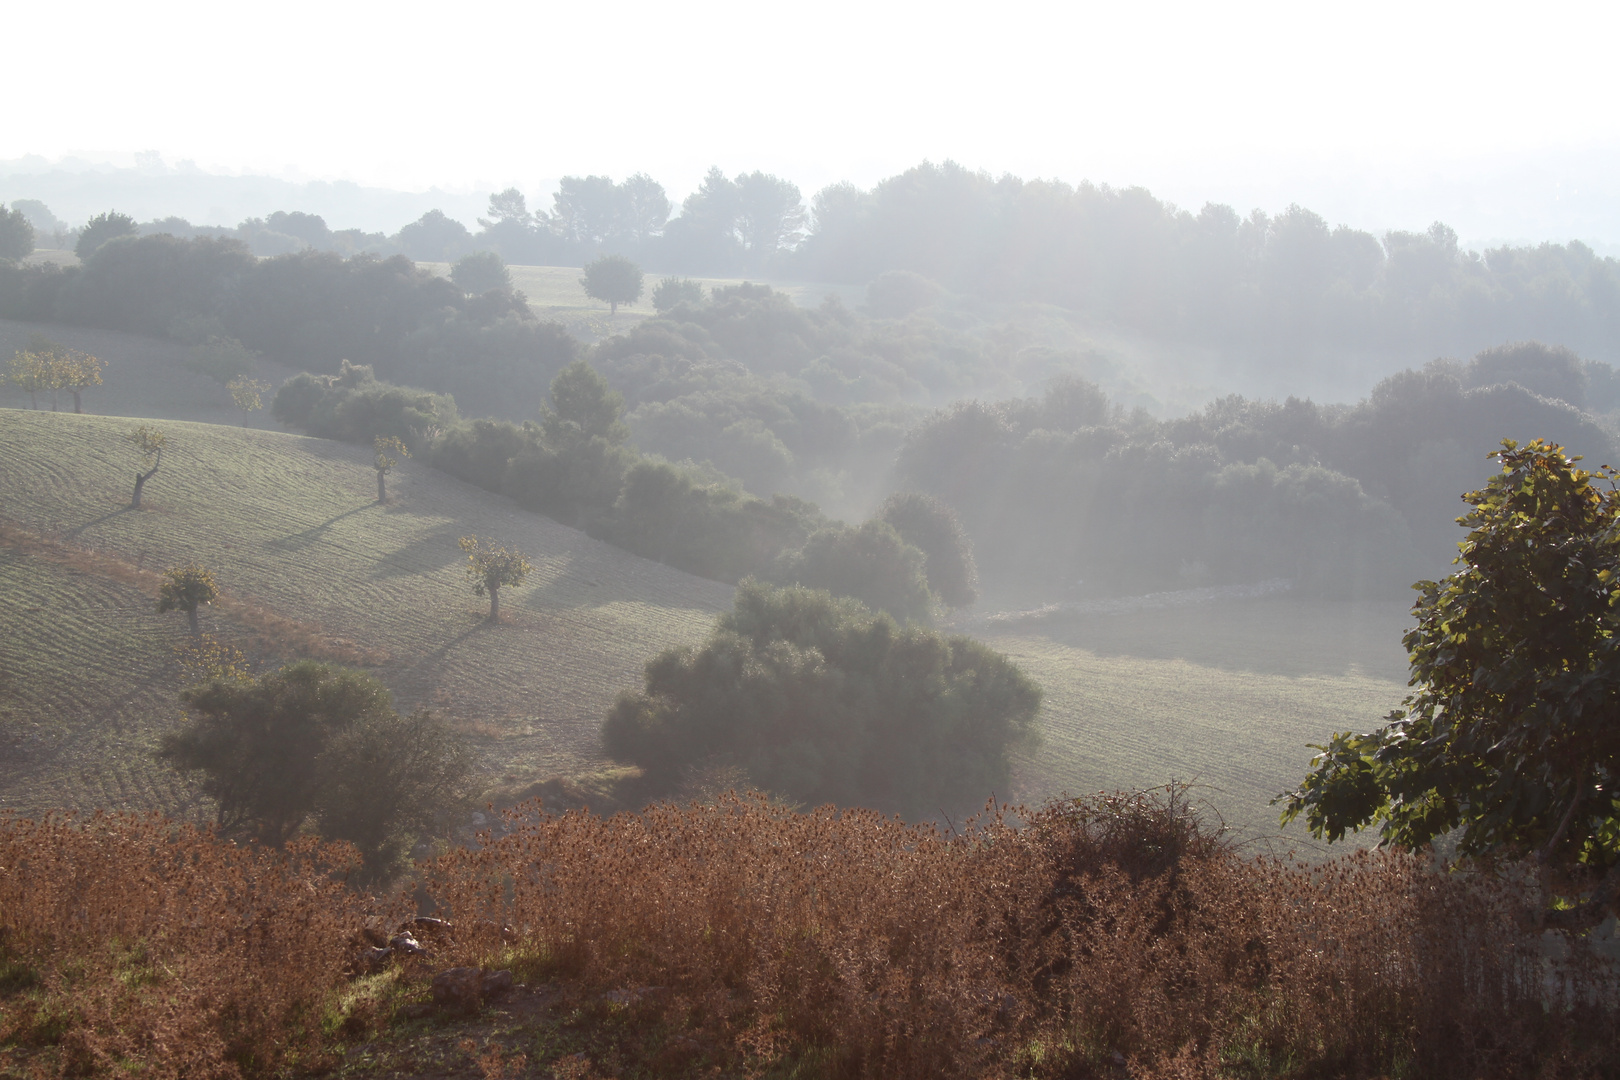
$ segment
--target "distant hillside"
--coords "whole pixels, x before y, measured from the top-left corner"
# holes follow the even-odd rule
[[[428,706],[453,719],[476,742],[489,784],[514,791],[541,779],[598,768],[597,725],[617,692],[638,684],[643,663],[662,648],[704,637],[716,612],[729,605],[731,589],[637,558],[408,460],[390,478],[390,505],[378,506],[368,450],[285,434],[162,420],[171,446],[137,513],[127,509],[136,455],[124,438],[135,420],[0,409],[0,645],[0,808],[111,807],[186,809],[187,793],[148,761],[156,735],[180,719],[175,700],[182,678],[172,650],[187,640],[183,619],[154,612],[155,574],[193,558],[214,569],[228,602],[203,613],[204,630],[238,645],[262,666],[299,654],[364,660],[391,689],[400,708]],[[465,582],[456,537],[471,533],[498,538],[527,550],[537,568],[527,586],[502,599],[506,621],[492,628]]]

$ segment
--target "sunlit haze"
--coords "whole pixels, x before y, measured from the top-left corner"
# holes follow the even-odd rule
[[[355,181],[373,187],[482,192],[514,184],[542,202],[562,174],[649,172],[679,200],[709,167],[776,172],[810,193],[840,179],[867,186],[927,159],[1022,176],[1140,186],[1193,209],[1210,200],[1275,210],[1295,201],[1362,228],[1419,227],[1443,218],[1471,242],[1583,238],[1603,249],[1620,243],[1620,116],[1613,107],[1612,44],[1620,31],[1620,8],[1597,4],[1130,5],[851,3],[811,4],[486,4],[456,9],[418,3],[283,4],[264,8],[195,3],[15,6],[6,18],[16,49],[9,84],[33,88],[0,126],[0,162],[35,156],[130,163],[140,151],[215,171]]]

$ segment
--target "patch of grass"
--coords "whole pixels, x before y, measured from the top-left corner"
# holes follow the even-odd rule
[[[202,612],[203,631],[246,652],[255,671],[303,655],[369,662],[404,710],[425,706],[445,716],[473,740],[491,786],[518,790],[555,776],[603,770],[597,728],[617,693],[638,684],[644,662],[664,648],[701,639],[730,600],[731,588],[642,560],[411,461],[399,466],[388,505],[378,506],[368,452],[357,447],[277,433],[165,421],[170,446],[138,512],[127,509],[134,456],[124,437],[133,420],[0,409],[0,621],[30,630],[0,640],[0,808],[125,807],[188,813],[193,796],[149,761],[156,738],[181,720],[175,702],[182,678],[172,650],[188,638],[183,618],[156,614],[153,583],[166,567],[195,560],[214,571],[224,599]],[[537,569],[507,601],[500,625],[484,623],[485,605],[466,588],[456,537],[471,533],[498,537],[527,551]]]
[[[1127,788],[1150,788],[1174,779],[1194,782],[1197,793],[1244,839],[1279,838],[1287,845],[1318,847],[1299,824],[1282,833],[1270,798],[1300,781],[1314,752],[1306,744],[1323,742],[1334,731],[1373,727],[1405,694],[1405,654],[1399,642],[1408,607],[1399,601],[1351,603],[1284,597],[1119,615],[1058,620],[1032,628],[982,633],[985,641],[1008,654],[1044,688],[1041,746],[1015,763],[1013,799],[1034,802],[1058,790],[1080,793]]]

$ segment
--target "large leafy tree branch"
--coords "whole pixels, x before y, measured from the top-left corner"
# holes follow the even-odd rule
[[[1455,830],[1459,854],[1489,861],[1531,858],[1548,892],[1586,894],[1583,901],[1536,913],[1540,924],[1569,930],[1597,925],[1620,900],[1620,675],[1620,501],[1612,470],[1584,471],[1560,447],[1537,440],[1522,447],[1506,439],[1497,456],[1502,470],[1481,490],[1463,496],[1473,509],[1458,522],[1470,529],[1457,560],[1461,568],[1440,582],[1418,582],[1417,624],[1405,637],[1415,690],[1377,732],[1337,734],[1321,751],[1300,788],[1285,795],[1284,822],[1303,814],[1312,833],[1332,840],[1377,823],[1384,843],[1417,848]]]

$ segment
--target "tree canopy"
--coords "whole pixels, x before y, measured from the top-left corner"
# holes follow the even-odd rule
[[[0,259],[20,260],[31,254],[35,246],[35,229],[23,212],[14,206],[9,211],[4,204],[0,204]]]
[[[465,255],[454,264],[450,271],[450,279],[466,293],[475,295],[495,291],[509,291],[512,287],[512,278],[505,262],[498,253],[487,251],[481,251]]]
[[[643,274],[640,268],[626,256],[610,254],[601,256],[585,265],[580,282],[589,297],[610,303],[610,314],[615,315],[618,304],[632,304],[642,296],[644,284]]]
[[[1620,725],[1614,720],[1620,707],[1620,500],[1610,468],[1588,473],[1553,443],[1503,441],[1500,472],[1464,499],[1474,508],[1458,522],[1469,529],[1454,573],[1443,580],[1418,582],[1417,625],[1405,635],[1415,690],[1382,728],[1367,734],[1340,733],[1322,747],[1301,787],[1285,796],[1284,822],[1303,814],[1311,831],[1332,841],[1375,823],[1386,843],[1418,848],[1455,830],[1460,854],[1490,859],[1532,857],[1551,877],[1593,890],[1587,902],[1543,916],[1552,925],[1590,925],[1614,909],[1620,886]]]
[[[805,588],[778,589],[748,580],[737,589],[733,611],[723,616],[703,647],[670,649],[647,664],[643,691],[623,694],[604,723],[604,744],[611,756],[643,766],[655,781],[674,786],[684,769],[726,762],[741,768],[753,784],[798,801],[866,806],[914,815],[981,803],[993,790],[1006,790],[1010,750],[1032,738],[1042,692],[1007,658],[966,637],[945,637],[916,626],[903,628],[856,602]]]
[[[139,229],[134,219],[128,215],[113,211],[108,211],[91,219],[80,232],[75,245],[75,254],[82,259],[86,259],[110,241],[121,237],[138,235]]]
[[[369,674],[304,660],[253,680],[218,678],[184,691],[180,698],[194,716],[188,724],[163,739],[157,755],[182,773],[202,773],[202,791],[215,801],[218,825],[226,832],[280,845],[311,824],[326,838],[348,840],[361,850],[370,880],[384,878],[396,866],[412,835],[429,826],[437,812],[458,797],[471,767],[467,749],[439,722],[422,711],[402,718],[392,708],[387,690]]]

